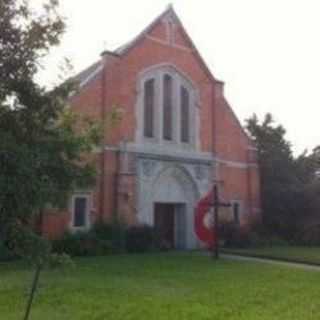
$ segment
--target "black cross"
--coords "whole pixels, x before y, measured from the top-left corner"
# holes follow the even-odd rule
[[[212,248],[212,256],[216,259],[220,258],[219,257],[219,243],[218,239],[219,239],[218,235],[219,225],[219,208],[222,207],[229,207],[232,205],[228,202],[220,202],[219,198],[219,194],[217,185],[215,184],[213,188],[213,196],[212,203],[210,204],[213,208],[214,212],[214,220],[212,226],[212,230],[213,234],[216,238],[216,240],[213,247]]]

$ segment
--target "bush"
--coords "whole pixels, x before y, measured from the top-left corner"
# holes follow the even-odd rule
[[[288,242],[278,236],[269,234],[263,226],[259,225],[255,226],[251,226],[249,230],[241,228],[233,223],[225,223],[220,226],[219,231],[220,238],[223,240],[225,247],[234,248],[262,247],[275,246],[283,246],[288,245]]]
[[[126,228],[121,224],[116,222],[112,224],[100,223],[95,224],[90,231],[73,233],[67,232],[61,239],[53,241],[53,251],[60,254],[65,253],[74,256],[88,256],[105,255],[113,253],[120,253],[125,251],[125,244]]]
[[[310,246],[319,246],[320,244],[320,225],[312,225],[305,229],[297,235],[295,242],[298,244]]]
[[[150,226],[146,225],[140,225],[138,226],[133,226],[128,228],[126,232],[126,248],[129,253],[140,253],[149,252],[158,248],[159,243],[157,238],[157,234],[154,228]]]
[[[250,247],[251,243],[251,240],[249,236],[248,232],[241,229],[236,229],[235,232],[231,233],[229,237],[227,239],[226,238],[224,243],[226,247],[235,248],[245,248]]]
[[[290,243],[286,240],[278,236],[274,235],[269,237],[269,246],[287,246],[291,244],[292,243]]]
[[[52,245],[54,253],[61,254],[65,253],[71,256],[89,256],[104,255],[114,253],[121,253],[126,251],[130,253],[137,253],[148,252],[160,248],[157,233],[154,228],[147,225],[134,226],[126,228],[122,225],[118,223],[112,224],[96,224],[90,231],[73,233],[67,232],[61,239],[53,241]]]
[[[13,260],[17,258],[12,251],[10,251],[3,241],[0,240],[0,262],[4,262]]]
[[[60,269],[61,271],[61,268],[73,268],[75,265],[73,261],[69,255],[65,253],[59,254],[54,253],[50,255],[48,262],[48,267],[51,269]]]
[[[250,240],[248,232],[240,228],[239,227],[239,226],[234,223],[230,222],[226,222],[221,224],[220,223],[218,234],[219,232],[219,237],[221,242],[222,241],[224,246],[230,248],[241,248],[248,247],[250,244]]]
[[[93,231],[98,239],[100,239],[100,241],[105,241],[111,244],[112,250],[115,253],[120,253],[125,251],[125,243],[126,231],[125,226],[117,222],[116,222],[112,224],[110,224],[100,223],[95,225],[93,229]]]
[[[98,238],[94,231],[90,231],[88,232],[66,233],[61,239],[53,241],[53,252],[60,254],[64,253],[73,256],[89,256],[104,255],[112,253],[112,246],[110,241]]]

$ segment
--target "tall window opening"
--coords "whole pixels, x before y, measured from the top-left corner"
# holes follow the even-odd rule
[[[195,148],[198,140],[199,132],[198,115],[200,111],[196,108],[197,92],[193,84],[173,67],[167,66],[156,68],[152,68],[138,77],[138,108],[136,114],[137,118],[136,139],[140,142],[145,142],[149,144],[159,143],[169,147],[174,143],[182,148],[187,149]]]
[[[238,226],[240,223],[240,203],[238,201],[234,201],[232,204],[233,217],[234,223],[236,223]]]
[[[77,228],[83,228],[87,227],[88,220],[89,206],[88,200],[89,202],[88,196],[75,196],[73,201],[73,222],[72,227]]]
[[[184,87],[182,86],[180,89],[180,99],[181,103],[180,107],[181,117],[181,126],[180,124],[181,132],[181,141],[185,143],[188,143],[190,139],[190,122],[189,124],[190,116],[190,99],[188,90]]]
[[[163,79],[163,138],[166,140],[172,140],[172,114],[173,94],[173,83],[172,78],[171,76],[166,74]]]
[[[153,137],[154,133],[154,112],[155,90],[155,83],[154,79],[149,79],[151,80],[146,81],[144,85],[144,136],[147,137]]]

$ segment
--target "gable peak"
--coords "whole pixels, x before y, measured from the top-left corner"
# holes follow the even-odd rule
[[[169,4],[166,9],[162,16],[162,21],[167,22],[169,22],[175,24],[180,24],[180,21],[174,9],[172,4]]]

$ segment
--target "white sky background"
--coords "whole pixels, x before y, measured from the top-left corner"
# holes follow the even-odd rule
[[[320,112],[320,1],[314,0],[172,0],[173,4],[186,29],[216,78],[225,81],[225,94],[235,112],[242,122],[255,112],[260,118],[267,112],[271,112],[277,121],[287,129],[287,137],[292,143],[295,153],[301,153],[306,147],[310,150],[320,143],[320,132],[319,128]],[[98,59],[102,49],[112,50],[130,40],[140,32],[167,7],[169,0],[60,0],[60,11],[67,19],[67,30],[60,47],[52,51],[41,77],[42,81],[49,83],[56,81],[59,70],[58,66],[65,57],[71,58],[75,71],[79,71]],[[43,0],[32,0],[39,5]]]

